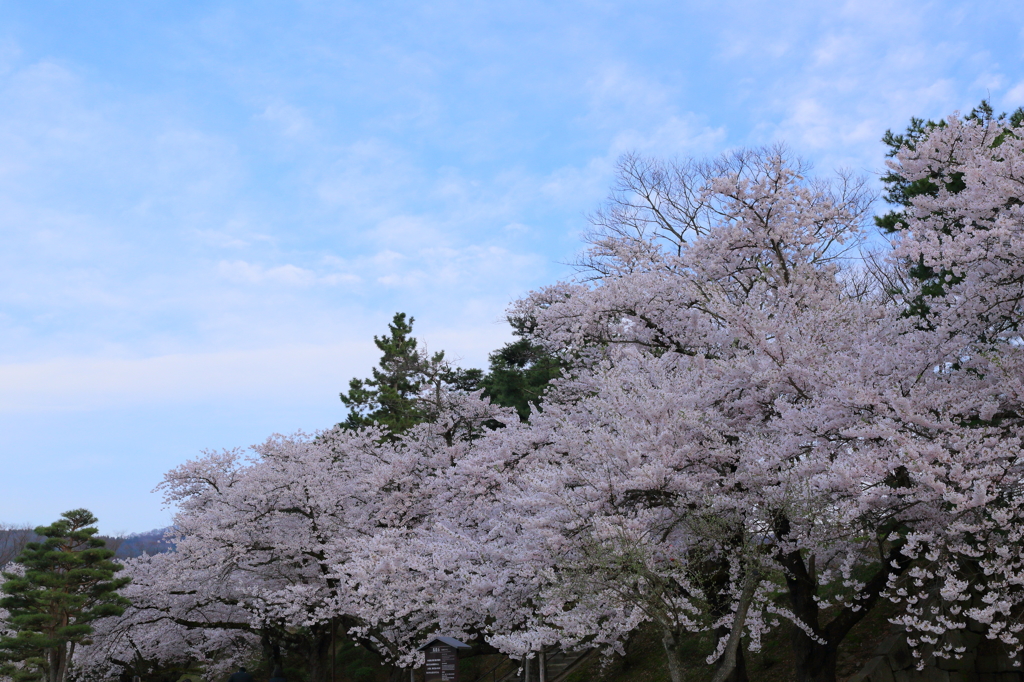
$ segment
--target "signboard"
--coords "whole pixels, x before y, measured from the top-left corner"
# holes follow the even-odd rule
[[[457,682],[458,664],[458,654],[455,648],[439,642],[433,642],[427,648],[425,654],[425,682]]]
[[[452,637],[442,636],[435,636],[417,649],[425,653],[425,682],[458,682],[458,650],[471,650],[471,646]]]

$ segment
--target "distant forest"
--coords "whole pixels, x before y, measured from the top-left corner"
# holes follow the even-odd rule
[[[121,536],[100,536],[106,543],[106,547],[116,552],[115,558],[120,559],[134,558],[144,554],[155,554],[168,551],[174,547],[174,543],[164,537],[171,528],[164,528]],[[42,537],[36,534],[32,528],[4,526],[0,524],[0,567],[4,566],[15,559],[29,542],[42,541]]]

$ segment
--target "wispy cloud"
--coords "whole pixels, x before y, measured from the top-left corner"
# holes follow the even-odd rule
[[[307,392],[325,390],[332,394],[348,383],[348,379],[373,361],[375,350],[370,339],[347,343],[318,346],[302,345],[245,351],[169,355],[135,359],[59,358],[41,362],[0,365],[0,412],[33,412],[92,411],[114,407],[236,400],[267,394],[296,398]]]
[[[229,280],[246,284],[261,284],[270,283],[288,286],[309,286],[317,282],[317,275],[310,270],[288,264],[271,267],[267,267],[242,261],[221,261],[218,265],[219,274]]]
[[[897,6],[888,3],[859,1],[819,8],[805,16],[802,38],[785,54],[762,53],[762,62],[753,68],[764,81],[760,90],[767,96],[755,103],[752,91],[747,97],[761,121],[755,128],[754,140],[785,139],[801,154],[817,159],[825,170],[841,165],[867,172],[882,169],[880,137],[886,128],[900,128],[913,116],[937,117],[977,104],[983,97],[991,97],[998,107],[1007,100],[1005,68],[1019,69],[1019,44],[1000,54],[1013,60],[1008,65],[971,36],[981,36],[979,28],[998,20],[988,12],[964,13],[954,3],[914,3]],[[756,54],[734,50],[727,55],[738,65]],[[788,7],[778,12],[783,22],[800,9]],[[756,20],[764,18],[764,12],[753,11]]]
[[[294,138],[311,132],[312,123],[300,108],[281,102],[276,102],[268,105],[258,117],[262,119],[277,125],[280,132],[285,137]]]

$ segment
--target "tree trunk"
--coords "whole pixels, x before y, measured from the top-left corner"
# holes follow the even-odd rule
[[[69,642],[67,652],[65,659],[63,672],[61,676],[61,682],[62,682],[68,677],[76,648],[76,642]]]
[[[720,682],[748,682],[748,677],[745,662],[745,656],[742,646],[737,646],[735,653],[735,659],[730,672]],[[716,648],[722,639],[731,637],[732,629],[724,626],[716,631]],[[723,657],[719,660],[716,674],[728,665],[725,659],[727,653],[723,653]]]
[[[710,602],[710,615],[717,621],[732,610],[732,600],[728,595],[730,580],[730,564],[723,560],[715,560],[704,563],[699,572],[704,578],[701,585]],[[741,647],[736,647],[735,660],[730,673],[723,678],[723,682],[748,682],[743,651]],[[730,637],[733,629],[724,625],[716,630],[716,648],[725,639]],[[717,665],[716,674],[726,665],[724,652]],[[736,546],[742,545],[742,538],[736,538]]]
[[[792,645],[795,658],[795,679],[799,682],[835,682],[838,650],[838,642],[828,640],[824,645],[814,641],[800,628],[793,626]]]
[[[760,572],[755,569],[748,569],[726,647],[721,658],[718,669],[711,682],[738,682],[746,679],[745,663],[740,645],[744,626],[748,610],[760,579]]]
[[[680,649],[681,644],[679,634],[666,627],[663,630],[662,642],[666,653],[666,660],[668,667],[671,682],[685,682],[685,670]]]
[[[814,638],[794,624],[791,629],[791,645],[794,656],[794,682],[835,682],[838,645],[846,633],[833,632],[832,637],[820,627],[820,610],[816,597],[818,590],[817,576],[813,560],[808,566],[799,550],[779,556],[784,569],[792,611],[814,634]],[[787,537],[789,530],[788,519],[782,520],[780,537]]]
[[[855,603],[856,608],[846,607],[839,611],[826,626],[821,626],[819,605],[815,599],[819,587],[813,559],[807,563],[799,550],[778,557],[785,570],[785,577],[793,613],[815,634],[814,639],[796,625],[792,626],[791,640],[795,663],[795,682],[835,682],[838,648],[849,632],[875,606],[891,575],[899,575],[909,567],[911,559],[901,553],[902,544],[892,544],[885,552],[883,542],[879,541],[879,561],[877,571],[866,583],[862,591],[865,598]],[[789,520],[783,517],[776,523],[776,535],[784,539],[789,533]],[[880,537],[886,537],[889,533],[885,531]]]
[[[57,682],[57,677],[59,666],[58,653],[56,648],[51,648],[46,651],[47,663],[47,676],[48,682]]]
[[[331,634],[328,626],[314,626],[314,635],[311,639],[309,651],[307,653],[307,661],[309,682],[331,682]]]
[[[68,651],[69,643],[60,643],[57,647],[53,647],[47,651],[48,667],[47,675],[49,682],[62,682],[66,679],[69,659]]]
[[[261,648],[269,671],[274,671],[279,669],[283,670],[281,648],[278,642],[273,638],[269,632],[263,630],[260,634]]]

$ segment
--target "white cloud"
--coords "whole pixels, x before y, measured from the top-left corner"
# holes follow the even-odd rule
[[[323,276],[319,278],[319,281],[330,286],[345,285],[354,285],[362,283],[363,279],[357,275],[348,273],[331,273]]]
[[[985,71],[978,76],[970,86],[971,90],[999,91],[1003,89],[1006,79],[1002,74]]]
[[[226,249],[240,249],[250,246],[251,235],[244,238],[237,236],[230,231],[224,230],[204,229],[196,229],[195,234],[199,240],[217,248]]]
[[[816,66],[826,66],[848,59],[859,51],[860,41],[856,37],[849,35],[841,35],[834,33],[829,33],[822,37],[813,50]]]
[[[277,125],[282,135],[293,138],[301,136],[312,131],[312,123],[300,108],[278,101],[267,106],[258,117]]]
[[[340,151],[326,168],[318,169],[312,190],[326,209],[340,211],[347,223],[363,226],[364,233],[367,226],[395,220],[423,199],[432,179],[410,158],[406,151],[387,141],[375,137],[355,141]]]
[[[178,354],[140,359],[110,359],[87,357],[53,359],[41,362],[0,365],[0,412],[21,412],[104,409],[114,406],[132,406],[245,399],[264,394],[278,401],[312,392],[335,391],[373,363],[377,352],[372,343],[372,334],[352,334],[366,339],[331,345],[297,345],[257,350]]]
[[[316,274],[310,270],[290,264],[268,267],[243,261],[221,261],[217,267],[219,274],[229,280],[242,283],[258,285],[268,283],[278,284],[288,286],[310,286],[318,281]]]
[[[1021,106],[1024,106],[1024,81],[1021,81],[1008,90],[1002,97],[1002,101],[1007,108],[1013,108]]]
[[[0,76],[4,75],[14,69],[16,63],[23,53],[20,46],[14,41],[9,38],[0,39]]]
[[[610,145],[610,154],[617,156],[629,151],[633,151],[668,158],[676,155],[695,156],[713,155],[723,150],[727,135],[724,127],[715,128],[700,124],[693,114],[685,117],[671,116],[654,126],[645,130],[627,129],[616,134]]]
[[[816,156],[821,172],[828,172],[835,166],[847,166],[868,174],[882,168],[881,134],[888,128],[900,129],[913,116],[933,117],[947,114],[975,96],[963,90],[965,84],[951,77],[952,67],[968,64],[965,43],[944,41],[931,24],[950,20],[938,12],[922,12],[920,7],[894,9],[905,21],[894,20],[889,6],[873,2],[848,2],[836,12],[827,11],[819,15],[820,24],[829,28],[815,37],[808,33],[805,51],[811,59],[778,65],[781,75],[769,75],[771,63],[761,65],[768,80],[762,86],[773,94],[758,105],[757,117],[764,121],[756,138],[757,143],[785,139],[798,153]],[[1000,80],[991,59],[981,59],[969,85],[980,97]]]
[[[610,109],[622,111],[663,111],[670,107],[673,99],[670,89],[622,63],[613,63],[602,68],[587,82],[586,88],[591,98],[591,107],[599,111]]]
[[[374,245],[387,246],[406,253],[433,246],[450,243],[455,235],[443,229],[442,216],[396,214],[381,220],[369,231],[365,235],[372,238]]]

